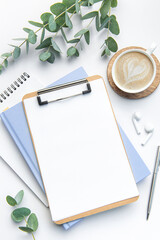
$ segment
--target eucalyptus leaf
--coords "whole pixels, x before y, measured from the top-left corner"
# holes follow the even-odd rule
[[[28,227],[19,227],[20,230],[24,232],[30,233],[34,232],[32,231],[34,230]]]
[[[111,18],[109,25],[109,29],[113,34],[118,35],[120,31],[119,26],[117,21],[113,18],[112,20]]]
[[[5,53],[0,56],[2,57],[7,57],[7,58],[13,55],[10,53]]]
[[[29,217],[27,221],[28,225],[27,223],[27,227],[31,228],[32,230],[33,228],[34,233],[38,228],[38,220],[35,214],[33,212]]]
[[[27,21],[32,25],[33,25],[37,27],[43,27],[43,24],[38,22],[32,21]]]
[[[50,46],[51,44],[51,39],[53,38],[50,37],[48,38],[46,38],[41,44],[36,47],[36,50],[45,48]]]
[[[37,36],[32,29],[29,33],[28,37],[28,41],[32,44],[35,44],[37,41]]]
[[[44,62],[51,57],[51,53],[49,52],[44,52],[39,55],[39,59]]]
[[[47,62],[52,63],[54,63],[55,60],[55,56],[53,52],[49,52],[51,53],[51,55],[47,60]]]
[[[76,0],[63,0],[62,3],[66,6],[67,10],[69,13],[73,13],[75,10],[75,4]],[[67,9],[70,8],[69,10]],[[74,7],[71,7],[72,6]]]
[[[50,9],[53,14],[57,16],[61,14],[63,12],[65,12],[66,8],[66,6],[62,3],[58,3],[60,2],[53,4],[50,8]]]
[[[3,65],[0,65],[0,71],[2,71],[3,67]]]
[[[59,47],[53,39],[51,39],[51,43],[54,50],[60,53],[61,53],[61,51]]]
[[[41,44],[43,42],[45,35],[45,28],[43,28],[42,31],[40,42]]]
[[[20,56],[21,52],[21,49],[19,47],[15,47],[14,51],[13,52],[13,58],[16,59]]]
[[[79,2],[79,0],[76,0],[75,5],[76,13],[79,13],[80,9]]]
[[[79,57],[79,52],[77,48],[76,51],[75,56],[78,57]]]
[[[13,211],[12,213],[15,218],[24,217],[25,217],[29,216],[31,212],[30,209],[23,207],[22,208],[18,208]]]
[[[68,42],[67,38],[63,29],[64,28],[61,28],[61,32],[63,37],[66,42]]]
[[[105,42],[107,46],[110,51],[115,52],[118,50],[118,46],[116,42],[112,37],[108,37],[105,41]]]
[[[25,38],[15,38],[12,40],[19,41],[23,41],[27,39]]]
[[[47,24],[49,20],[49,18],[52,14],[48,12],[46,12],[42,14],[41,17],[40,17],[44,24]]]
[[[69,43],[76,43],[80,41],[80,39],[78,38],[74,38],[76,39],[72,39],[67,42]]]
[[[87,29],[83,29],[81,30],[74,35],[74,37],[78,37],[84,34],[89,30]]]
[[[104,0],[102,3],[100,10],[100,11],[102,18],[105,18],[107,15],[111,7],[111,0]]]
[[[26,44],[26,52],[28,55],[29,49],[29,41],[27,39]]]
[[[8,66],[8,60],[6,59],[5,58],[4,63],[5,68],[9,67]]]
[[[57,26],[55,20],[54,21],[54,17],[52,14],[49,18],[49,28],[51,31],[55,31]]]
[[[19,191],[15,197],[15,199],[17,203],[18,206],[22,201],[24,195],[24,191],[22,190],[20,191]]]
[[[117,7],[117,3],[118,5],[117,0],[112,0],[111,3],[111,7],[113,8]]]
[[[72,29],[73,25],[66,11],[65,13],[65,22],[67,27],[68,25],[69,29]]]
[[[89,45],[90,43],[90,32],[88,30],[85,34],[84,32],[84,36],[87,44]]]
[[[98,13],[95,19],[96,29],[98,32],[100,27],[99,13]]]
[[[82,21],[83,20],[87,19],[92,18],[98,15],[98,11],[94,11],[89,13],[88,13],[82,17]]]
[[[12,220],[17,223],[21,222],[25,219],[24,218],[23,216],[14,216],[14,215],[12,211],[11,216]]]
[[[73,47],[70,47],[67,51],[67,56],[72,56],[76,54],[77,50],[76,48],[72,46]]]
[[[105,28],[108,23],[111,19],[111,17],[106,17],[105,19],[99,28],[99,32],[100,31],[104,28]]]
[[[28,33],[33,30],[30,30],[32,29],[27,28],[23,28],[24,31]]]
[[[13,206],[17,205],[17,204],[16,200],[12,197],[8,195],[6,198],[7,203],[11,206]],[[1,71],[2,67],[0,69]],[[0,67],[1,66],[2,66],[1,64]]]

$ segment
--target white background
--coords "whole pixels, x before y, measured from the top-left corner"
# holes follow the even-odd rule
[[[120,238],[127,239],[149,239],[159,237],[160,207],[160,175],[158,176],[156,189],[150,218],[148,222],[146,220],[146,214],[151,176],[137,185],[140,193],[140,199],[135,203],[86,218],[67,232],[61,227],[59,227],[52,223],[49,210],[40,203],[39,201],[17,177],[1,160],[0,163],[0,238],[7,240],[11,239],[16,240],[23,239],[27,240],[33,238],[17,229],[19,225],[12,222],[10,215],[12,208],[7,205],[5,199],[7,194],[15,195],[20,189],[24,189],[25,195],[22,206],[30,207],[37,215],[39,220],[39,228],[35,235],[37,240],[46,239],[66,240],[79,239],[83,240],[94,239],[116,239]],[[0,76],[0,90],[4,84],[17,77],[21,72],[26,71],[30,72],[47,85],[82,65],[89,75],[99,74],[103,76],[106,81],[108,89],[117,118],[139,152],[147,165],[152,172],[157,148],[160,139],[159,88],[151,96],[141,100],[130,100],[124,99],[115,94],[108,84],[106,74],[108,59],[100,57],[101,52],[100,48],[106,36],[106,32],[96,33],[93,27],[91,30],[91,43],[88,47],[84,42],[82,51],[79,58],[70,60],[65,58],[65,48],[63,40],[59,37],[57,38],[64,53],[53,65],[42,63],[38,60],[38,51],[33,51],[34,47],[33,45],[28,56],[25,53],[25,49],[22,50],[23,54],[16,62],[11,62],[9,69]],[[160,4],[159,0],[148,1],[142,0],[120,0],[117,8],[112,11],[117,17],[121,30],[120,35],[116,37],[119,44],[119,49],[128,46],[140,46],[147,48],[154,40],[159,44],[160,36],[160,32],[159,28],[160,16],[159,14]],[[29,27],[28,20],[32,20],[39,21],[40,14],[49,10],[49,6],[57,1],[32,0],[24,1],[16,0],[12,1],[6,0],[1,2],[0,13],[0,53],[4,53],[12,48],[7,44],[14,42],[10,40],[17,37],[25,37],[22,27]],[[144,148],[140,145],[143,134],[139,138],[135,132],[131,120],[132,113],[137,110],[141,111],[143,117],[141,122],[142,126],[148,122],[152,123],[156,129],[150,142]],[[73,17],[76,24],[76,28],[71,35],[73,36],[76,32],[82,28],[81,23],[78,18]],[[155,55],[160,59],[160,45],[155,51]],[[88,23],[83,22],[84,26]]]

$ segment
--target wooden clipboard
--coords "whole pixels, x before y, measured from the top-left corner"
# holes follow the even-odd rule
[[[133,185],[135,184],[135,186],[133,186],[134,191],[133,189],[134,196],[123,199],[119,201],[112,202],[112,203],[100,206],[93,209],[89,209],[88,211],[80,212],[80,213],[65,217],[62,219],[56,220],[52,220],[57,224],[61,224],[78,219],[84,217],[97,213],[104,211],[121,206],[126,204],[131,203],[137,200],[139,196],[136,186],[135,181],[134,184],[130,184]],[[37,153],[36,145],[34,139],[33,132],[32,134],[33,129],[31,129],[30,122],[30,120],[28,116],[28,112],[27,112],[25,103],[27,99],[28,100],[34,98],[38,96],[38,92],[32,92],[32,93],[25,95],[22,100],[25,113],[32,140],[36,155],[40,170],[42,178],[43,181],[43,169],[41,169],[41,164],[39,164],[39,159]],[[109,102],[112,112],[116,126],[117,130],[115,131],[119,132],[119,135],[121,139],[123,147],[123,152],[124,150],[126,157],[127,155],[124,146],[119,130],[115,117],[114,113],[109,97],[104,80],[103,81],[103,82],[107,96],[109,100]],[[89,77],[85,79],[90,83],[91,83],[96,80],[101,79],[102,81],[102,77],[98,75],[94,75],[96,76]],[[44,182],[44,187],[46,191],[46,195],[50,206],[50,202],[52,200],[48,198],[47,190],[45,184],[45,179]],[[132,171],[128,160],[129,170],[131,173],[130,177],[134,179]],[[103,187],[103,191],[107,190],[104,188],[105,184]],[[132,180],[131,178],[131,182],[132,182]],[[89,121],[88,124],[90,123]]]

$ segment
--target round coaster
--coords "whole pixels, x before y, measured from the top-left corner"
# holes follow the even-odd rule
[[[160,82],[160,64],[157,58],[153,53],[152,56],[156,64],[156,75],[154,80],[151,86],[150,86],[145,90],[141,92],[137,93],[127,93],[121,90],[117,87],[113,81],[112,76],[112,67],[115,60],[121,53],[127,50],[132,49],[138,49],[147,50],[145,49],[140,47],[136,47],[132,46],[133,47],[127,47],[120,50],[112,57],[108,65],[107,70],[107,77],[110,84],[113,90],[119,95],[126,98],[133,99],[139,99],[145,97],[149,95],[153,92],[155,91],[158,86]]]

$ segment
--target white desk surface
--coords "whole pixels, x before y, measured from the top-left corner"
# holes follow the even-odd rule
[[[24,189],[25,195],[22,206],[30,207],[37,215],[39,220],[39,228],[35,235],[36,239],[41,240],[46,239],[67,240],[78,239],[82,240],[95,239],[111,239],[116,240],[120,238],[127,239],[153,239],[159,237],[160,201],[160,173],[158,177],[151,214],[148,223],[146,220],[146,214],[151,178],[150,176],[137,185],[140,193],[140,197],[138,201],[130,205],[126,206],[86,218],[67,232],[61,227],[54,225],[51,220],[50,214],[48,209],[42,205],[39,201],[30,191],[5,164],[1,159],[0,162],[0,229],[1,239],[10,240],[17,240],[22,239],[29,240],[33,237],[18,230],[18,226],[10,220],[11,207],[7,206],[5,199],[7,194],[15,195],[20,189]],[[28,56],[24,53],[16,62],[11,64],[7,71],[0,76],[0,81],[4,82],[11,78],[16,78],[22,71],[27,71],[33,74],[47,85],[82,65],[89,75],[99,74],[105,78],[112,103],[116,113],[117,118],[139,152],[147,165],[151,171],[153,170],[157,146],[160,141],[160,132],[159,95],[159,88],[151,96],[141,100],[130,100],[124,99],[115,94],[107,82],[106,71],[108,60],[99,56],[101,52],[100,48],[106,35],[102,32],[94,34],[94,27],[91,33],[91,42],[90,46],[83,45],[84,50],[80,54],[79,58],[70,60],[65,58],[65,54],[52,65],[45,63],[41,63],[38,59],[38,52],[31,50]],[[160,40],[159,24],[160,20],[159,10],[160,8],[160,0],[149,1],[141,0],[120,0],[117,8],[112,11],[117,17],[121,31],[120,35],[116,37],[119,44],[119,49],[127,46],[131,46],[135,45],[147,48],[155,40],[158,44]],[[33,20],[38,21],[40,14],[49,10],[49,6],[57,1],[33,0],[24,1],[16,0],[12,1],[6,0],[1,2],[0,13],[0,31],[1,35],[0,54],[11,49],[7,44],[12,43],[11,39],[26,36],[22,29],[24,27],[30,27],[26,20]],[[155,129],[154,135],[150,141],[145,147],[141,147],[140,142],[141,138],[136,135],[131,120],[132,112],[140,110],[143,116],[142,123],[149,121],[154,125]],[[155,55],[160,59],[160,45],[155,51]],[[81,27],[80,22],[75,18],[77,22],[77,32]],[[62,48],[65,49],[62,42],[60,39]]]

